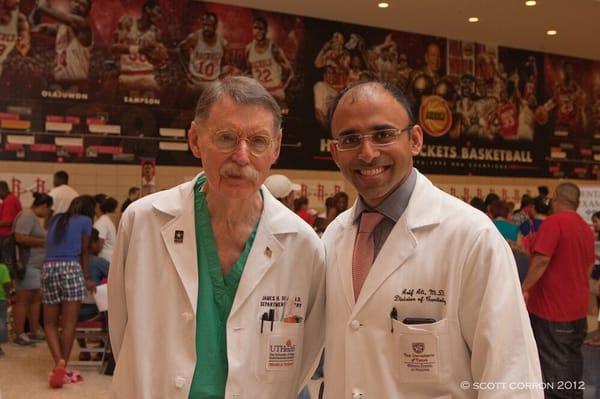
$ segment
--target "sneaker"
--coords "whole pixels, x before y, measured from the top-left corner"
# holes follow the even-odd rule
[[[44,341],[45,339],[45,335],[43,331],[39,329],[37,333],[29,333],[28,336],[32,341]]]
[[[36,344],[31,340],[27,334],[23,333],[16,337],[16,338],[14,342],[18,345],[23,346],[31,346]]]

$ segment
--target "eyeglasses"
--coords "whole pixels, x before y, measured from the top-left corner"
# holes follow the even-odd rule
[[[363,140],[368,137],[373,145],[379,147],[390,145],[397,141],[402,133],[406,131],[410,131],[415,125],[410,125],[402,129],[393,128],[387,129],[383,129],[363,134],[358,133],[346,134],[341,136],[334,140],[335,145],[339,151],[355,150],[361,146]]]
[[[243,138],[231,131],[221,131],[214,134],[212,138],[213,143],[219,151],[226,152],[233,152],[238,148],[240,141],[245,140],[248,144],[248,148],[253,155],[261,155],[271,147],[272,142],[272,138],[266,135],[262,135],[258,134]]]

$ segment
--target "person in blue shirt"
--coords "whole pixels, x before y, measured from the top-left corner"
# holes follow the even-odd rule
[[[92,197],[84,195],[74,198],[66,212],[55,215],[50,222],[47,238],[46,249],[46,256],[42,269],[41,282],[43,310],[45,325],[46,340],[55,363],[55,368],[49,375],[49,383],[52,388],[61,388],[67,375],[66,366],[74,341],[75,326],[81,300],[85,297],[86,287],[91,291],[95,291],[95,283],[89,278],[88,263],[89,236],[91,235],[95,204]],[[59,317],[61,321],[62,330],[59,335],[58,326]]]

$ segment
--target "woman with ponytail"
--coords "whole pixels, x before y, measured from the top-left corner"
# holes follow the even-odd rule
[[[80,303],[86,295],[86,286],[91,291],[95,291],[95,285],[88,277],[88,256],[89,238],[91,234],[95,203],[91,196],[83,195],[74,199],[66,212],[55,215],[51,220],[48,232],[46,257],[43,265],[41,281],[46,340],[55,363],[55,368],[49,375],[49,383],[51,387],[58,388],[68,382],[78,382],[81,378],[79,374],[67,372],[66,367],[73,346],[75,329]],[[62,329],[60,335],[58,331],[60,317]]]

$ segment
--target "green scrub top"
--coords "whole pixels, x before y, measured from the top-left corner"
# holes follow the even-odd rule
[[[226,324],[242,274],[243,270],[256,235],[258,222],[254,227],[240,256],[227,275],[223,276],[215,239],[207,206],[205,193],[200,191],[207,178],[203,174],[197,181],[194,188],[196,242],[199,280],[196,319],[196,364],[189,397],[191,399],[224,399],[228,370],[226,335]]]

